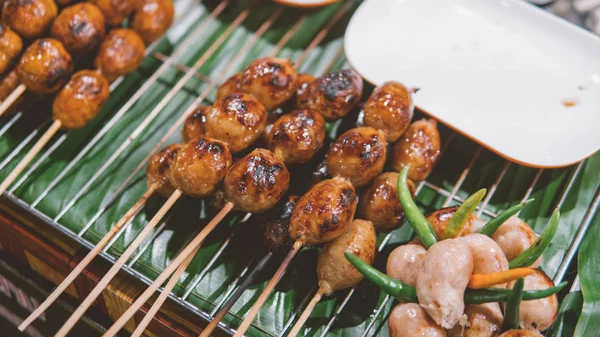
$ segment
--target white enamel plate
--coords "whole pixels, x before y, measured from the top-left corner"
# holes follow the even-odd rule
[[[396,80],[420,89],[415,96],[416,105],[428,114],[510,160],[529,166],[540,167],[560,167],[575,163],[595,153],[600,147],[600,38],[529,4],[516,0],[366,0],[352,18],[345,37],[345,52],[350,63],[365,79],[377,85],[389,80]]]

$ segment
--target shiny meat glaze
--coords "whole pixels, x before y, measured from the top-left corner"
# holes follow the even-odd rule
[[[228,79],[223,83],[219,87],[217,91],[216,99],[219,100],[233,94],[242,93],[242,91],[240,88],[240,80],[242,76],[242,73],[237,73]]]
[[[271,211],[266,214],[267,221],[263,224],[263,233],[264,243],[271,252],[278,255],[284,255],[291,249],[294,242],[290,239],[289,232],[289,223],[292,212],[300,196],[288,196],[287,199]]]
[[[280,106],[292,97],[296,91],[297,87],[297,73],[292,63],[287,59],[283,59],[271,57],[265,57],[254,61],[243,71],[239,81],[240,89],[244,92],[252,95],[258,99],[265,107],[269,111]]]
[[[0,101],[6,99],[14,90],[19,84],[19,80],[16,69],[15,69],[3,75],[0,81]]]
[[[420,181],[425,179],[431,172],[436,163],[440,153],[440,138],[436,121],[432,119],[428,120],[423,119],[410,124],[400,139],[394,144],[391,156],[391,164],[393,169],[399,172],[407,165],[411,164],[408,174],[408,178],[414,181]]]
[[[95,50],[100,44],[104,38],[105,34],[105,23],[104,16],[100,10],[94,5],[90,3],[79,3],[62,10],[54,22],[51,29],[51,36],[60,41],[71,54],[85,54]]]
[[[123,21],[131,15],[135,8],[136,4],[139,0],[88,0],[95,5],[101,10],[105,17],[106,23],[107,25],[114,26],[120,25]]]
[[[498,302],[474,305],[470,304],[466,305],[465,312],[467,321],[465,326],[458,324],[452,329],[448,330],[448,337],[496,337],[501,330],[504,317]]]
[[[307,110],[296,110],[279,118],[273,125],[268,135],[267,143],[271,151],[280,155],[286,164],[301,164],[307,162],[316,155],[323,145],[325,137],[325,122],[321,115],[315,112]]]
[[[205,127],[204,127],[206,120],[206,115],[208,110],[211,109],[211,106],[200,106],[195,110],[187,117],[182,130],[182,138],[184,142],[188,142],[195,138],[199,138],[206,135]]]
[[[520,322],[521,328],[528,329],[533,329],[541,331],[547,330],[556,319],[558,312],[558,299],[556,293],[551,296],[539,299],[527,301],[522,301],[520,305]],[[538,269],[534,273],[525,277],[523,290],[543,290],[554,286],[553,281],[542,271]],[[514,281],[507,286],[511,289],[514,285]]]
[[[375,88],[373,92],[367,101],[364,108],[364,120],[366,125],[386,132],[388,141],[393,142],[397,140],[404,132],[408,127],[413,117],[414,105],[412,95],[412,91],[399,82],[390,81],[385,83],[381,86]]]
[[[174,192],[175,188],[173,188],[169,181],[169,171],[179,151],[183,145],[181,144],[173,144],[168,146],[152,157],[148,164],[146,172],[147,184],[147,188],[154,184],[158,184],[160,187],[155,191],[163,197],[168,197]]]
[[[172,0],[139,0],[135,10],[130,24],[131,28],[138,32],[147,45],[156,40],[164,34],[172,24],[174,16],[174,6]]]
[[[509,262],[518,256],[532,245],[539,236],[533,231],[529,225],[519,218],[513,216],[501,225],[491,237],[501,248]],[[536,267],[540,265],[542,260],[542,256],[531,266]]]
[[[453,206],[436,210],[426,216],[426,218],[432,226],[438,238],[443,238],[446,229],[450,220],[454,214],[459,208],[459,206]],[[462,230],[458,233],[457,237],[461,237],[466,235],[472,233],[476,223],[477,218],[472,212],[468,218]]]
[[[411,286],[415,286],[419,272],[423,264],[423,261],[427,251],[422,245],[416,244],[407,244],[395,248],[389,255],[386,266],[386,274],[391,277]]]
[[[20,82],[25,85],[31,91],[36,93],[47,94],[57,92],[69,79],[73,69],[72,59],[70,55],[58,40],[50,38],[35,40],[25,51],[21,58],[17,67],[17,72]]]
[[[4,24],[0,24],[0,74],[4,73],[11,68],[13,64],[17,61],[18,57],[22,51],[23,45],[22,41],[18,34],[13,31],[9,26]]]
[[[388,324],[390,337],[416,337],[420,336],[425,337],[446,337],[446,331],[435,323],[429,316],[425,310],[416,303],[401,303],[396,305],[391,312],[388,320]]]
[[[306,73],[300,73],[297,80],[298,84],[298,89],[297,87],[296,95],[299,96],[304,95],[308,88],[310,84],[314,82],[316,79],[313,75]]]
[[[119,76],[124,75],[137,69],[141,64],[144,58],[145,45],[141,37],[134,31],[130,29],[112,29],[100,46],[99,51],[95,59],[95,66],[105,75],[108,80],[112,82]]]
[[[2,22],[9,25],[17,34],[26,39],[33,39],[42,36],[50,27],[59,10],[53,0],[4,0],[2,7]]]

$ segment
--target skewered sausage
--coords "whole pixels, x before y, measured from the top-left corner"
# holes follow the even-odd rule
[[[340,177],[335,178],[322,181],[314,186],[301,197],[293,211],[290,220],[290,236],[292,240],[300,240],[307,245],[314,245],[331,241],[340,235],[353,219],[355,213],[357,200],[354,188],[348,180]]]
[[[328,121],[332,121],[341,118],[350,112],[361,99],[363,88],[363,82],[361,77],[354,71],[350,69],[346,69],[326,74],[320,77],[313,82],[303,91],[297,96],[297,103],[300,108],[312,110],[319,112]]]
[[[5,100],[16,88],[20,84],[18,77],[16,69],[14,69],[6,74],[2,75],[0,82],[0,101]]]
[[[387,132],[387,138],[389,142],[394,142],[401,136],[408,127],[413,117],[414,105],[412,95],[412,91],[399,82],[390,81],[385,83],[381,86],[375,88],[373,92],[367,101],[364,108],[364,117],[365,125]]]
[[[73,66],[71,57],[64,47],[58,40],[50,38],[35,40],[25,51],[19,62],[17,68],[17,72],[20,82],[33,92],[37,93],[46,94],[52,93],[58,91],[68,80],[72,72]]]
[[[430,247],[424,259],[422,267],[417,277],[416,290],[418,299],[420,304],[437,324],[447,329],[454,328],[463,314],[465,306],[463,296],[473,270],[473,257],[468,247],[458,239],[449,239],[438,242]]]
[[[473,256],[474,266],[473,273],[480,274],[489,274],[508,270],[508,261],[499,245],[489,237],[483,234],[473,233],[460,238],[459,240],[468,246]],[[501,284],[496,286],[504,288],[506,284]]]
[[[304,95],[310,84],[314,82],[316,78],[310,74],[306,73],[300,73],[299,75],[298,73],[297,84],[298,89],[297,87],[296,95],[299,96]]]
[[[224,82],[218,89],[216,97],[216,100],[219,100],[225,97],[233,94],[242,93],[240,86],[240,80],[242,76],[242,73],[237,73],[231,77]]]
[[[256,149],[238,161],[230,168],[225,177],[224,184],[225,193],[229,201],[234,203],[236,208],[245,212],[256,213],[260,213],[265,212],[275,206],[284,195],[289,187],[290,175],[282,160],[276,154],[264,149]]]
[[[88,121],[94,118],[98,113],[103,105],[108,99],[110,94],[109,83],[102,75],[97,72],[89,70],[83,70],[74,74],[64,87],[59,92],[54,100],[52,108],[54,120],[60,120],[63,128],[70,129],[75,129],[84,127]]]
[[[368,221],[356,219],[349,225],[348,225],[342,234],[323,248],[317,262],[317,273],[319,281],[319,287],[323,289],[325,294],[329,295],[338,290],[344,289],[355,285],[362,280],[363,276],[343,255],[347,251],[356,256],[368,264],[372,264],[374,260],[376,247],[376,233],[372,223]]]
[[[556,319],[558,312],[558,303],[557,294],[550,295],[552,296],[539,299],[527,301],[522,301],[520,305],[520,324],[523,329],[533,329],[543,331],[549,328]],[[553,282],[543,271],[536,269],[535,273],[532,274],[525,277],[523,290],[543,290],[554,286]],[[507,288],[511,288],[515,285],[512,281]]]
[[[0,24],[0,74],[6,72],[15,62],[22,51],[23,45],[21,38],[8,26],[4,24]]]
[[[204,125],[206,121],[206,115],[208,110],[211,109],[211,106],[200,106],[187,117],[184,126],[182,130],[182,137],[184,142],[188,142],[195,138],[198,138],[206,135],[205,129]]]
[[[181,189],[183,193],[196,197],[205,197],[211,194],[217,187],[223,179],[232,162],[232,156],[226,144],[215,139],[201,137],[193,140],[187,143],[178,151],[174,161],[169,172],[169,181],[174,188]]]
[[[426,218],[432,226],[438,238],[443,238],[446,229],[450,220],[456,211],[458,210],[459,206],[454,206],[436,210],[427,216]],[[461,237],[473,232],[473,227],[477,220],[477,217],[471,213],[467,219],[465,224],[461,231],[458,233],[457,237]]]
[[[149,44],[156,40],[166,32],[173,22],[174,14],[174,6],[172,0],[139,0],[139,4],[135,10],[131,22],[131,28],[139,33],[147,44]]]
[[[517,217],[511,217],[501,225],[491,237],[502,249],[509,262],[518,256],[532,245],[537,238],[537,234],[533,231],[527,223]],[[540,265],[542,260],[541,256],[531,267],[536,267]]]
[[[273,125],[268,135],[267,143],[270,149],[281,156],[285,163],[300,164],[307,162],[320,150],[323,145],[325,137],[325,122],[321,115],[315,112],[307,110],[296,110],[279,118]]]
[[[134,31],[130,29],[112,29],[100,46],[99,51],[95,59],[95,65],[105,76],[111,82],[120,76],[136,70],[141,64],[144,58],[145,45],[141,37]]]
[[[465,311],[466,319],[464,326],[458,324],[452,329],[448,331],[448,337],[496,337],[501,330],[503,321],[503,315],[499,305],[497,302],[474,305],[472,304],[466,305]]]
[[[271,252],[278,255],[286,254],[292,247],[294,242],[290,239],[289,232],[289,223],[292,212],[300,196],[289,196],[280,206],[275,208],[272,214],[267,213],[270,220],[265,223],[263,227],[264,239],[264,243]]]
[[[269,111],[280,106],[292,97],[296,91],[297,87],[297,73],[292,63],[287,59],[282,59],[271,57],[265,57],[254,61],[243,71],[239,81],[240,89],[244,92],[252,95],[258,99],[265,107]]]
[[[392,172],[387,172],[381,174],[375,178],[369,187],[364,191],[359,200],[358,213],[361,217],[372,222],[378,232],[388,232],[400,227],[404,219],[404,211],[399,201],[397,189],[398,173]],[[415,190],[414,185],[411,180],[408,180],[408,185],[413,195]]]
[[[51,36],[61,42],[70,53],[75,54],[86,54],[96,49],[104,37],[105,33],[105,21],[104,16],[100,10],[93,4],[84,2],[73,5],[62,10],[54,22],[51,29]]]
[[[523,330],[519,329],[517,330],[514,329],[507,331],[498,337],[543,337],[543,335],[542,335],[536,331],[523,329]]]
[[[427,251],[422,245],[414,244],[407,244],[395,248],[389,255],[386,266],[386,274],[391,277],[411,286],[415,286],[417,281],[417,277],[422,266],[424,258],[427,252]]]
[[[50,26],[56,17],[58,12],[58,8],[53,0],[7,0],[3,2],[2,11],[2,21],[7,24],[17,33],[22,37],[26,39],[31,39],[39,37],[50,28]]]
[[[390,337],[413,337],[417,336],[430,337],[446,337],[446,331],[432,320],[424,309],[416,303],[400,303],[394,307],[389,316],[388,323]]]
[[[406,165],[411,164],[408,174],[408,178],[414,181],[420,181],[425,179],[431,172],[438,158],[440,151],[440,138],[436,121],[431,119],[427,120],[423,119],[412,123],[406,130],[399,140],[394,144],[391,157],[391,164],[394,170],[401,171]]]
[[[349,130],[338,137],[331,147],[327,155],[327,167],[332,176],[340,176],[348,178],[357,187],[365,186],[371,180],[381,173],[385,164],[387,147],[384,134],[376,129],[369,127],[361,127]]]
[[[152,157],[152,158],[148,164],[146,173],[147,181],[147,186],[149,187],[154,184],[158,184],[159,186],[156,192],[165,197],[170,196],[175,190],[169,181],[169,171],[176,157],[178,152],[181,148],[183,144],[173,144],[168,146]]]
[[[101,10],[105,17],[106,24],[112,26],[116,26],[122,23],[125,19],[131,15],[135,8],[137,0],[90,0],[90,2],[97,6]]]

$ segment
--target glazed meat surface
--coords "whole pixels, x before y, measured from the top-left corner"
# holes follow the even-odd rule
[[[131,28],[138,32],[147,44],[149,44],[156,40],[164,34],[172,24],[174,16],[174,6],[172,0],[138,0],[138,4],[131,21]]]
[[[2,22],[8,25],[18,34],[23,38],[28,39],[32,39],[40,37],[49,29],[58,13],[58,8],[53,0],[5,0],[2,5]]]
[[[116,26],[120,24],[133,13],[135,7],[138,0],[89,0],[89,2],[94,4],[101,10],[105,17],[106,24],[112,26]]]
[[[390,81],[385,83],[381,86],[375,88],[373,92],[367,101],[364,108],[364,121],[366,125],[386,132],[388,141],[393,142],[397,140],[404,132],[408,127],[413,117],[414,105],[412,95],[412,91],[399,82]]]
[[[73,69],[72,59],[70,55],[58,40],[50,38],[35,40],[25,51],[21,58],[17,67],[17,72],[20,82],[26,86],[30,91],[42,94],[49,94],[58,91],[69,79]]]
[[[146,173],[147,181],[147,186],[149,187],[154,184],[158,184],[159,188],[155,191],[163,197],[169,197],[175,190],[169,181],[169,171],[176,157],[178,152],[182,146],[182,144],[173,144],[168,146],[152,157],[152,158],[148,164]]]
[[[17,60],[23,48],[23,44],[21,39],[18,34],[13,31],[9,26],[4,24],[0,24],[0,74],[7,72]]]
[[[85,54],[95,50],[102,41],[105,35],[105,23],[104,16],[100,10],[94,4],[83,2],[63,9],[55,20],[51,30],[51,36],[60,41],[69,52],[73,54]]]
[[[293,246],[293,242],[290,238],[289,233],[289,223],[292,212],[300,196],[289,196],[288,198],[272,211],[267,213],[267,220],[263,226],[264,242],[268,249],[274,254],[283,255],[287,253]]]
[[[95,65],[105,76],[111,82],[120,76],[136,70],[141,64],[144,58],[145,45],[141,37],[134,30],[128,29],[112,29],[102,43],[95,59]]]
[[[393,169],[399,172],[407,165],[411,164],[408,174],[408,178],[414,181],[419,181],[423,180],[431,173],[440,153],[440,138],[436,120],[424,120],[415,121],[410,125],[398,141],[394,144],[391,156],[391,164]]]
[[[279,118],[272,126],[267,138],[267,142],[270,149],[281,156],[285,163],[296,164],[301,164],[306,162],[314,157],[323,145],[325,137],[325,122],[321,115],[315,112],[307,110],[296,110]]]
[[[258,99],[265,107],[269,111],[283,104],[293,96],[297,88],[297,73],[292,63],[287,59],[282,59],[271,57],[265,57],[254,61],[243,71],[239,81],[240,89],[244,92],[252,95]]]

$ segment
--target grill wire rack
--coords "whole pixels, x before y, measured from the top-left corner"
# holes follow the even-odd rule
[[[166,136],[170,129],[177,129],[177,118],[194,103],[210,104],[220,83],[256,58],[272,54],[294,60],[301,71],[318,75],[330,70],[348,67],[343,56],[342,39],[344,28],[359,2],[347,1],[314,11],[300,11],[282,7],[267,1],[228,1],[199,3],[192,0],[177,0],[176,5],[178,17],[167,37],[148,47],[146,60],[139,71],[113,83],[110,101],[95,121],[86,128],[56,136],[3,196],[2,202],[25,210],[90,249],[145,190],[144,164],[158,142],[164,140],[163,146],[179,141],[179,132]],[[443,152],[433,174],[417,186],[417,200],[425,211],[456,204],[481,187],[489,189],[476,214],[487,220],[509,205],[535,196],[537,200],[520,214],[538,233],[543,229],[553,209],[560,206],[563,215],[557,237],[544,257],[543,269],[558,283],[569,279],[572,290],[577,290],[576,252],[600,205],[599,178],[600,156],[596,155],[573,166],[561,169],[532,169],[508,162],[440,124],[443,143]],[[209,238],[169,298],[206,321],[213,316],[265,253],[255,228],[259,219],[237,214]],[[304,334],[312,336],[340,335],[349,336],[387,335],[386,317],[394,303],[366,282],[344,291],[322,301],[307,324]],[[148,285],[210,216],[202,201],[183,199],[122,269]],[[247,334],[253,336],[283,336],[316,290],[315,259],[317,253],[313,250],[301,253]],[[49,98],[32,98],[17,114],[3,118],[0,128],[0,179],[4,179],[48,125]],[[163,200],[155,196],[136,217],[120,231],[100,255],[113,263],[153,215]],[[243,295],[219,328],[227,334],[232,334],[278,264],[272,261]],[[388,235],[379,234],[379,252],[375,265],[383,269],[387,255],[397,245],[411,240],[411,229],[406,225]],[[333,126],[330,133],[331,139],[348,125],[344,121]]]

